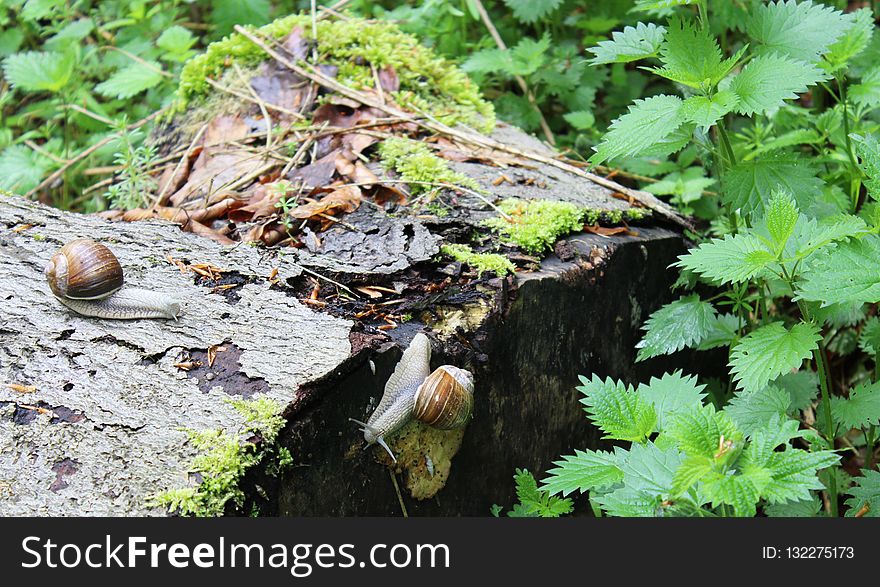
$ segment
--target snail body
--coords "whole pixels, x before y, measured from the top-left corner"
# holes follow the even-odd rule
[[[474,382],[470,372],[451,365],[444,365],[430,372],[431,345],[426,335],[418,333],[404,353],[387,383],[379,404],[366,423],[357,422],[363,426],[364,438],[368,445],[378,444],[386,450],[396,463],[396,458],[385,441],[386,437],[398,431],[411,420],[415,419],[439,429],[452,429],[464,425],[472,414]]]
[[[180,312],[180,304],[168,295],[145,289],[125,287],[122,268],[118,260],[109,248],[90,239],[77,239],[66,244],[55,253],[46,266],[45,273],[51,291],[60,302],[78,314],[105,319],[177,318]]]

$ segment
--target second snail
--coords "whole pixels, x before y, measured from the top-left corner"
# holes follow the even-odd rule
[[[108,319],[168,318],[176,320],[180,313],[180,303],[167,294],[147,289],[125,287],[122,267],[116,257],[108,247],[90,239],[77,239],[67,243],[55,253],[45,267],[45,275],[52,292],[61,303],[80,315]]]
[[[463,426],[471,418],[473,407],[474,377],[470,372],[452,365],[444,365],[430,372],[431,346],[428,337],[422,333],[418,333],[403,354],[393,373],[387,382],[380,402],[366,423],[354,420],[363,427],[364,438],[368,445],[378,444],[384,448],[396,463],[396,458],[385,439],[394,434],[410,421],[414,419],[439,429],[451,429]]]

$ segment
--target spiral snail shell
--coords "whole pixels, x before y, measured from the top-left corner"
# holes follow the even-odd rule
[[[443,365],[430,373],[431,345],[426,335],[418,333],[410,344],[386,384],[381,401],[366,423],[353,420],[363,427],[364,438],[368,445],[379,444],[386,450],[396,463],[396,458],[385,441],[386,437],[395,433],[411,420],[415,419],[439,429],[452,429],[464,425],[472,415],[473,403],[474,379],[470,372],[451,365]]]
[[[45,275],[52,292],[61,303],[81,315],[109,319],[166,318],[176,319],[180,312],[180,304],[167,295],[149,290],[136,288],[124,288],[123,270],[118,260],[109,248],[90,239],[77,239],[67,243],[55,253],[45,267]]]

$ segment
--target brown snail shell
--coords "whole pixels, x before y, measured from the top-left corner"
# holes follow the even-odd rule
[[[473,400],[474,382],[472,374],[468,371],[451,365],[443,365],[431,373],[419,387],[416,392],[413,410],[413,417],[424,423],[436,428],[446,430],[460,427],[470,418],[473,407]]]
[[[118,291],[124,284],[122,267],[114,254],[105,246],[90,239],[77,239],[66,244],[55,253],[45,268],[45,272],[50,288],[55,295],[62,298],[84,300],[91,300],[104,298]]]
[[[90,239],[77,239],[62,246],[51,258],[45,268],[45,275],[52,292],[61,303],[80,315],[105,319],[124,320],[147,318],[168,318],[176,320],[180,313],[180,303],[169,295],[148,289],[124,287],[123,270],[115,255],[105,246]]]

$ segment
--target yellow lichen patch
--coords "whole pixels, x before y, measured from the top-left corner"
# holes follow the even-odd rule
[[[439,430],[413,420],[391,439],[390,445],[396,456],[397,464],[393,463],[389,455],[383,450],[375,451],[379,462],[393,469],[396,473],[404,475],[404,484],[409,493],[414,499],[423,500],[435,496],[445,485],[451,470],[453,458],[460,448],[467,426],[451,430]]]
[[[480,300],[463,306],[434,306],[430,313],[424,313],[421,317],[433,330],[442,334],[453,334],[460,328],[467,332],[476,331],[493,309],[488,300]],[[495,293],[485,290],[491,295]],[[485,288],[478,287],[478,291]]]

